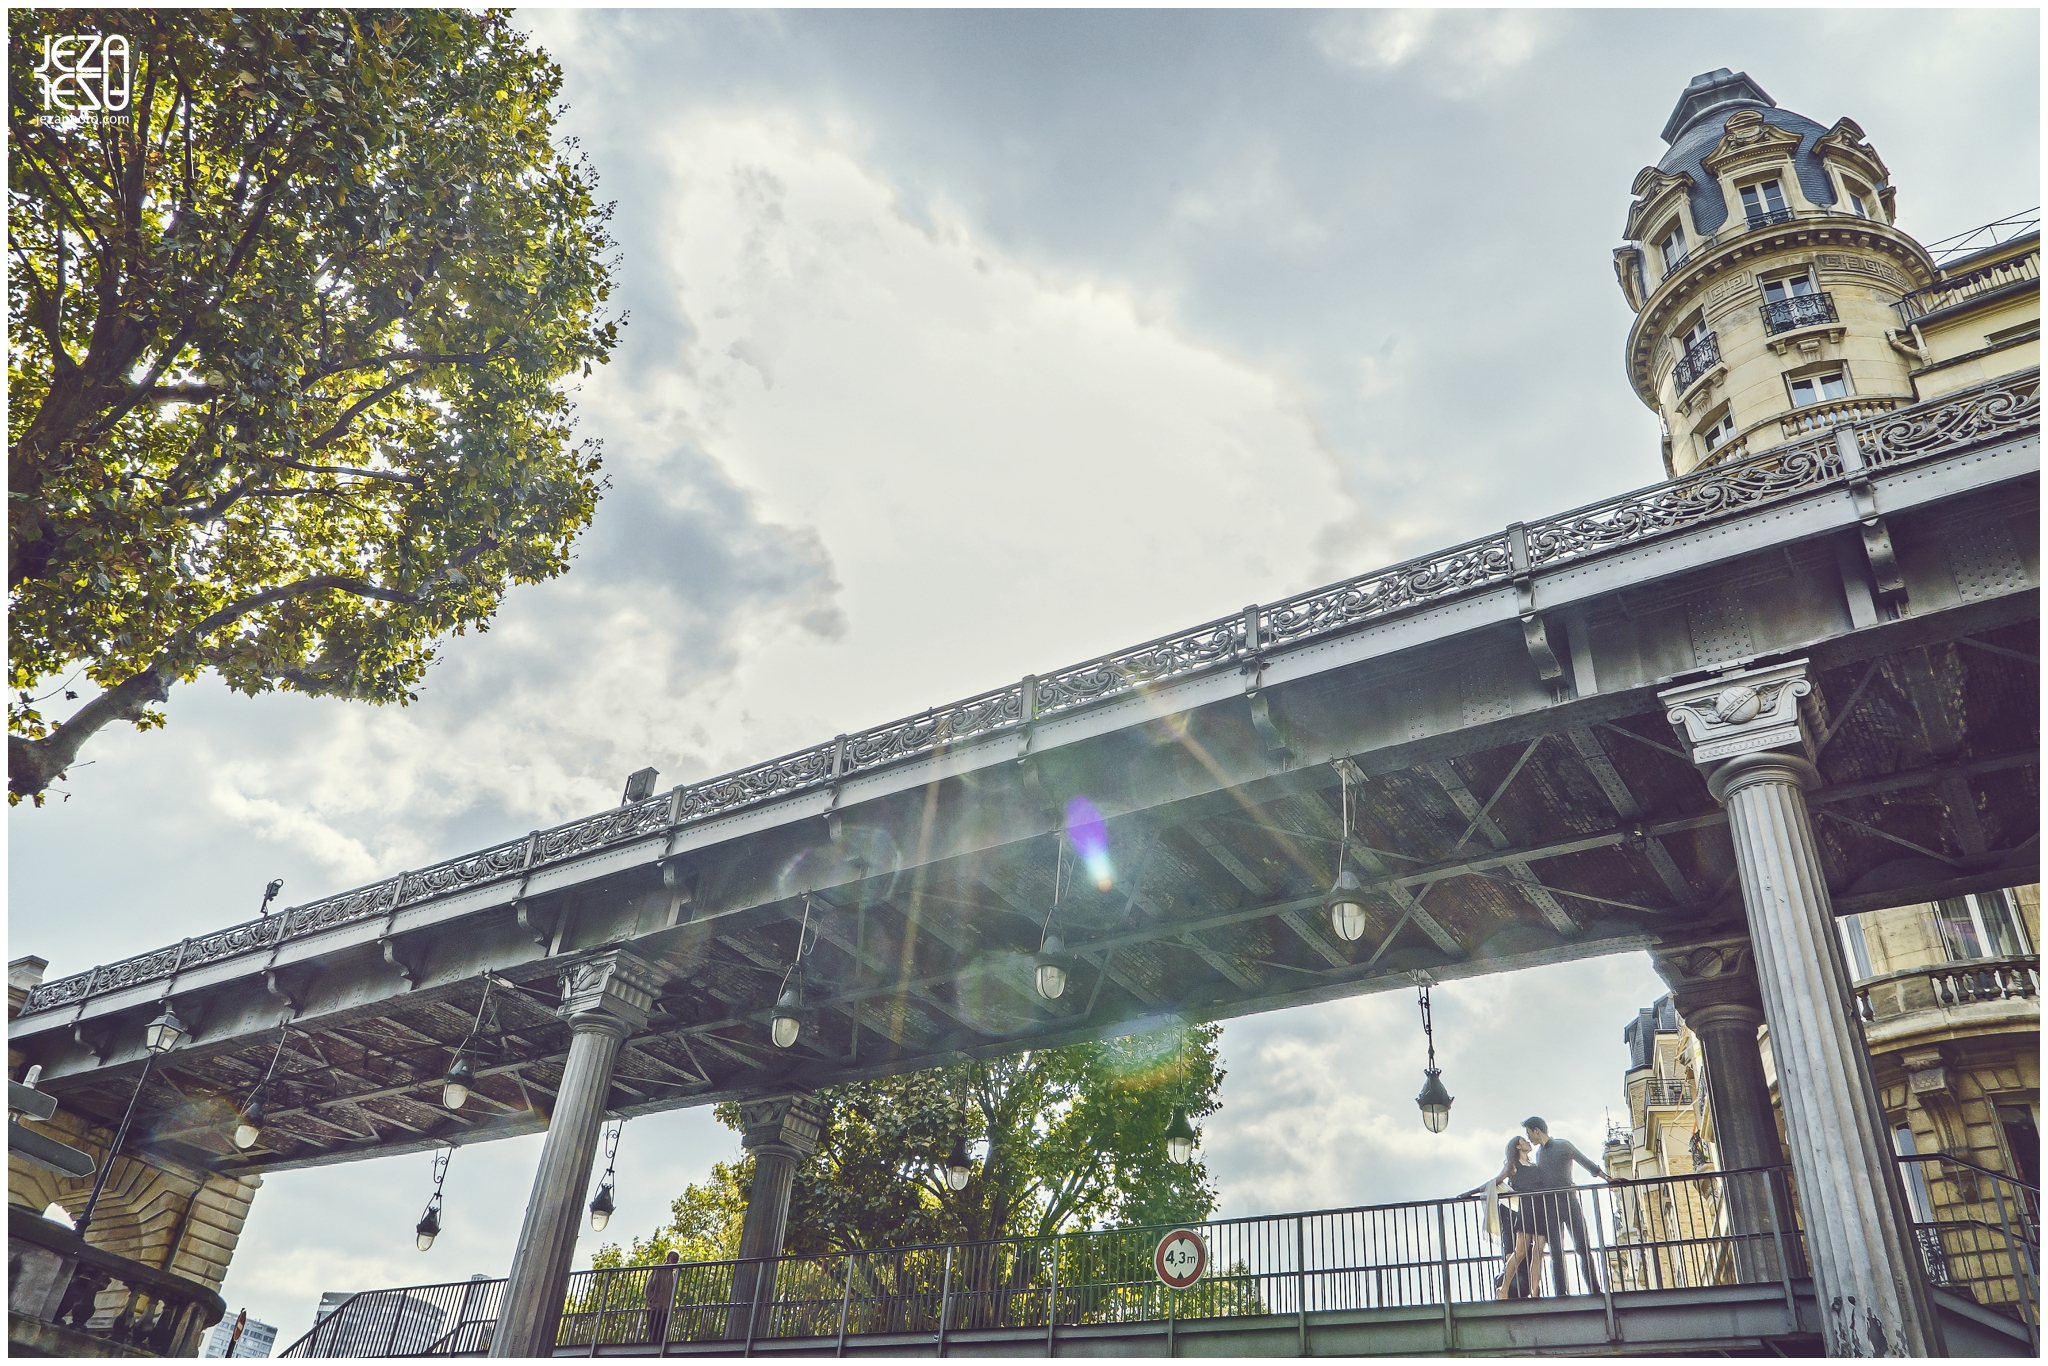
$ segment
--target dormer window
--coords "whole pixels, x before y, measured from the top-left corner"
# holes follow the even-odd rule
[[[1873,216],[1870,209],[1871,195],[1867,188],[1855,182],[1844,178],[1842,182],[1843,198],[1849,211],[1856,217],[1868,220]]]
[[[1793,215],[1787,206],[1780,181],[1774,178],[1740,188],[1748,228],[1753,229],[1792,221]]]
[[[1674,221],[1667,234],[1657,243],[1665,275],[1669,274],[1685,261],[1687,253],[1685,237],[1682,226]]]

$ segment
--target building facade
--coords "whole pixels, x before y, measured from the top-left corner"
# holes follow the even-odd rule
[[[199,1356],[204,1357],[269,1358],[275,1344],[277,1330],[274,1326],[251,1319],[242,1324],[241,1333],[237,1337],[235,1317],[225,1318],[209,1331]]]
[[[1675,477],[2039,364],[2038,214],[1991,226],[1935,251],[1896,227],[1897,192],[1885,163],[1857,125],[1845,117],[1828,127],[1779,107],[1748,75],[1723,69],[1693,78],[1663,129],[1667,155],[1639,173],[1614,267],[1634,317],[1625,360],[1634,391],[1661,418],[1664,468]]]

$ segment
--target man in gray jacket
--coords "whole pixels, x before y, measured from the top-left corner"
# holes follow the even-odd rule
[[[1525,1134],[1535,1150],[1531,1161],[1541,1179],[1542,1188],[1559,1192],[1546,1198],[1555,1206],[1551,1225],[1554,1231],[1550,1245],[1554,1293],[1563,1294],[1566,1283],[1562,1230],[1569,1228],[1580,1260],[1585,1293],[1598,1293],[1600,1287],[1583,1211],[1578,1196],[1573,1191],[1572,1164],[1576,1162],[1597,1177],[1614,1184],[1626,1183],[1623,1178],[1610,1178],[1601,1166],[1594,1163],[1567,1140],[1552,1138],[1545,1119],[1533,1115],[1524,1121]]]

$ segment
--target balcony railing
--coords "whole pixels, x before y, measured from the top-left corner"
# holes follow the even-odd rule
[[[1746,218],[1747,228],[1751,230],[1794,222],[1796,215],[1795,211],[1789,208],[1750,214]]]
[[[1644,1102],[1646,1106],[1680,1107],[1692,1104],[1692,1089],[1689,1083],[1681,1079],[1652,1079],[1646,1083]]]
[[[223,1316],[224,1302],[216,1293],[189,1279],[94,1247],[69,1229],[28,1209],[10,1206],[10,1341],[14,1355],[196,1356],[201,1334]]]
[[[1954,306],[1991,293],[2028,282],[2038,282],[2040,254],[2037,249],[2026,255],[1998,262],[1955,278],[1941,281],[1904,295],[1895,306],[1904,322],[1911,324]]]
[[[987,1329],[1043,1331],[1049,1353],[1062,1326],[1273,1316],[1493,1301],[1505,1258],[1499,1237],[1487,1231],[1483,1201],[1469,1197],[1195,1224],[1208,1248],[1208,1272],[1189,1290],[1171,1291],[1154,1274],[1153,1251],[1167,1228],[1100,1230],[1058,1236],[795,1257],[582,1271],[570,1276],[555,1346],[609,1355],[604,1347],[718,1344],[748,1355],[767,1340],[806,1340],[820,1354],[845,1353],[851,1335],[922,1335],[945,1356],[947,1334]],[[1786,1207],[1783,1172],[1770,1168],[1559,1190],[1539,1197],[1555,1203],[1554,1222],[1586,1228],[1587,1264],[1572,1256],[1556,1293],[1611,1297],[1618,1292],[1688,1286],[1784,1284],[1805,1273],[1796,1228],[1768,1213]],[[488,1350],[505,1282],[495,1280],[363,1292],[349,1299],[280,1357],[471,1355]],[[1763,1213],[1762,1228],[1736,1232],[1721,1214],[1728,1195]]]
[[[1970,1299],[1987,1309],[2022,1321],[2036,1350],[2039,1345],[2039,1189],[1944,1153],[1900,1156],[1901,1172],[1914,1221],[1913,1232],[1930,1285]]]
[[[1773,335],[1799,327],[1839,321],[1830,292],[1823,291],[1761,304],[1761,312],[1768,334]]]
[[[1701,377],[1721,361],[1716,333],[1709,333],[1689,348],[1676,364],[1673,371],[1674,386],[1677,393],[1682,395]]]
[[[1807,406],[1793,410],[1780,419],[1781,433],[1786,441],[1828,430],[1842,423],[1855,423],[1888,414],[1904,400],[1892,398],[1850,397]]]
[[[1921,1010],[1953,1008],[1978,1002],[2038,1000],[2038,954],[1962,960],[1927,965],[1879,975],[1855,984],[1854,994],[1859,1017],[1867,1024]]]

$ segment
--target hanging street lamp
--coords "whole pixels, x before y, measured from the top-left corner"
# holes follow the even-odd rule
[[[948,1187],[955,1192],[965,1189],[972,1175],[972,1162],[963,1136],[956,1136],[946,1160],[945,1174]]]
[[[1441,1134],[1448,1126],[1453,1099],[1442,1082],[1440,1072],[1435,1063],[1430,995],[1431,981],[1425,973],[1418,973],[1419,1002],[1428,1048],[1425,1082],[1416,1100],[1428,1131]]]
[[[615,1208],[615,1158],[623,1127],[623,1119],[607,1130],[605,1137],[607,1166],[601,1178],[598,1190],[589,1205],[592,1232],[601,1232],[606,1228]]]
[[[260,1100],[252,1099],[242,1108],[232,1140],[235,1147],[240,1150],[246,1150],[253,1146],[259,1138],[264,1116],[264,1110]]]
[[[73,1231],[82,1238],[90,1223],[116,1157],[120,1154],[138,1102],[156,1059],[176,1047],[188,1033],[166,999],[163,1012],[145,1027],[144,1038],[146,1055],[143,1069],[107,1152],[106,1160],[100,1164],[86,1204],[73,1226]]]
[[[1191,1162],[1198,1135],[1190,1122],[1185,1107],[1175,1105],[1169,1124],[1164,1132],[1169,1160],[1176,1165],[1186,1165]]]
[[[771,1018],[771,1040],[776,1047],[785,1049],[793,1046],[799,1037],[806,1012],[802,1004],[802,979],[800,974],[792,985],[786,986],[778,999]]]
[[[475,1080],[473,1067],[465,1054],[458,1052],[443,1077],[442,1104],[450,1110],[462,1108],[465,1104]]]
[[[1340,870],[1332,890],[1326,899],[1326,905],[1333,931],[1343,942],[1355,942],[1363,936],[1367,925],[1367,914],[1360,881],[1356,874],[1347,868]]]
[[[1351,799],[1351,780],[1347,765],[1340,765],[1342,820],[1335,878],[1324,903],[1334,933],[1344,942],[1355,942],[1363,936],[1368,922],[1361,883],[1356,874],[1346,867],[1348,840],[1352,830]]]
[[[446,1174],[453,1150],[452,1146],[433,1153],[433,1171],[434,1189],[421,1218],[416,1226],[416,1248],[422,1252],[429,1251],[441,1230],[440,1216],[443,1205],[443,1190]]]
[[[1058,1000],[1066,988],[1072,959],[1065,951],[1063,939],[1059,935],[1050,934],[1045,937],[1040,953],[1036,956],[1036,986],[1039,993],[1046,1000]]]

